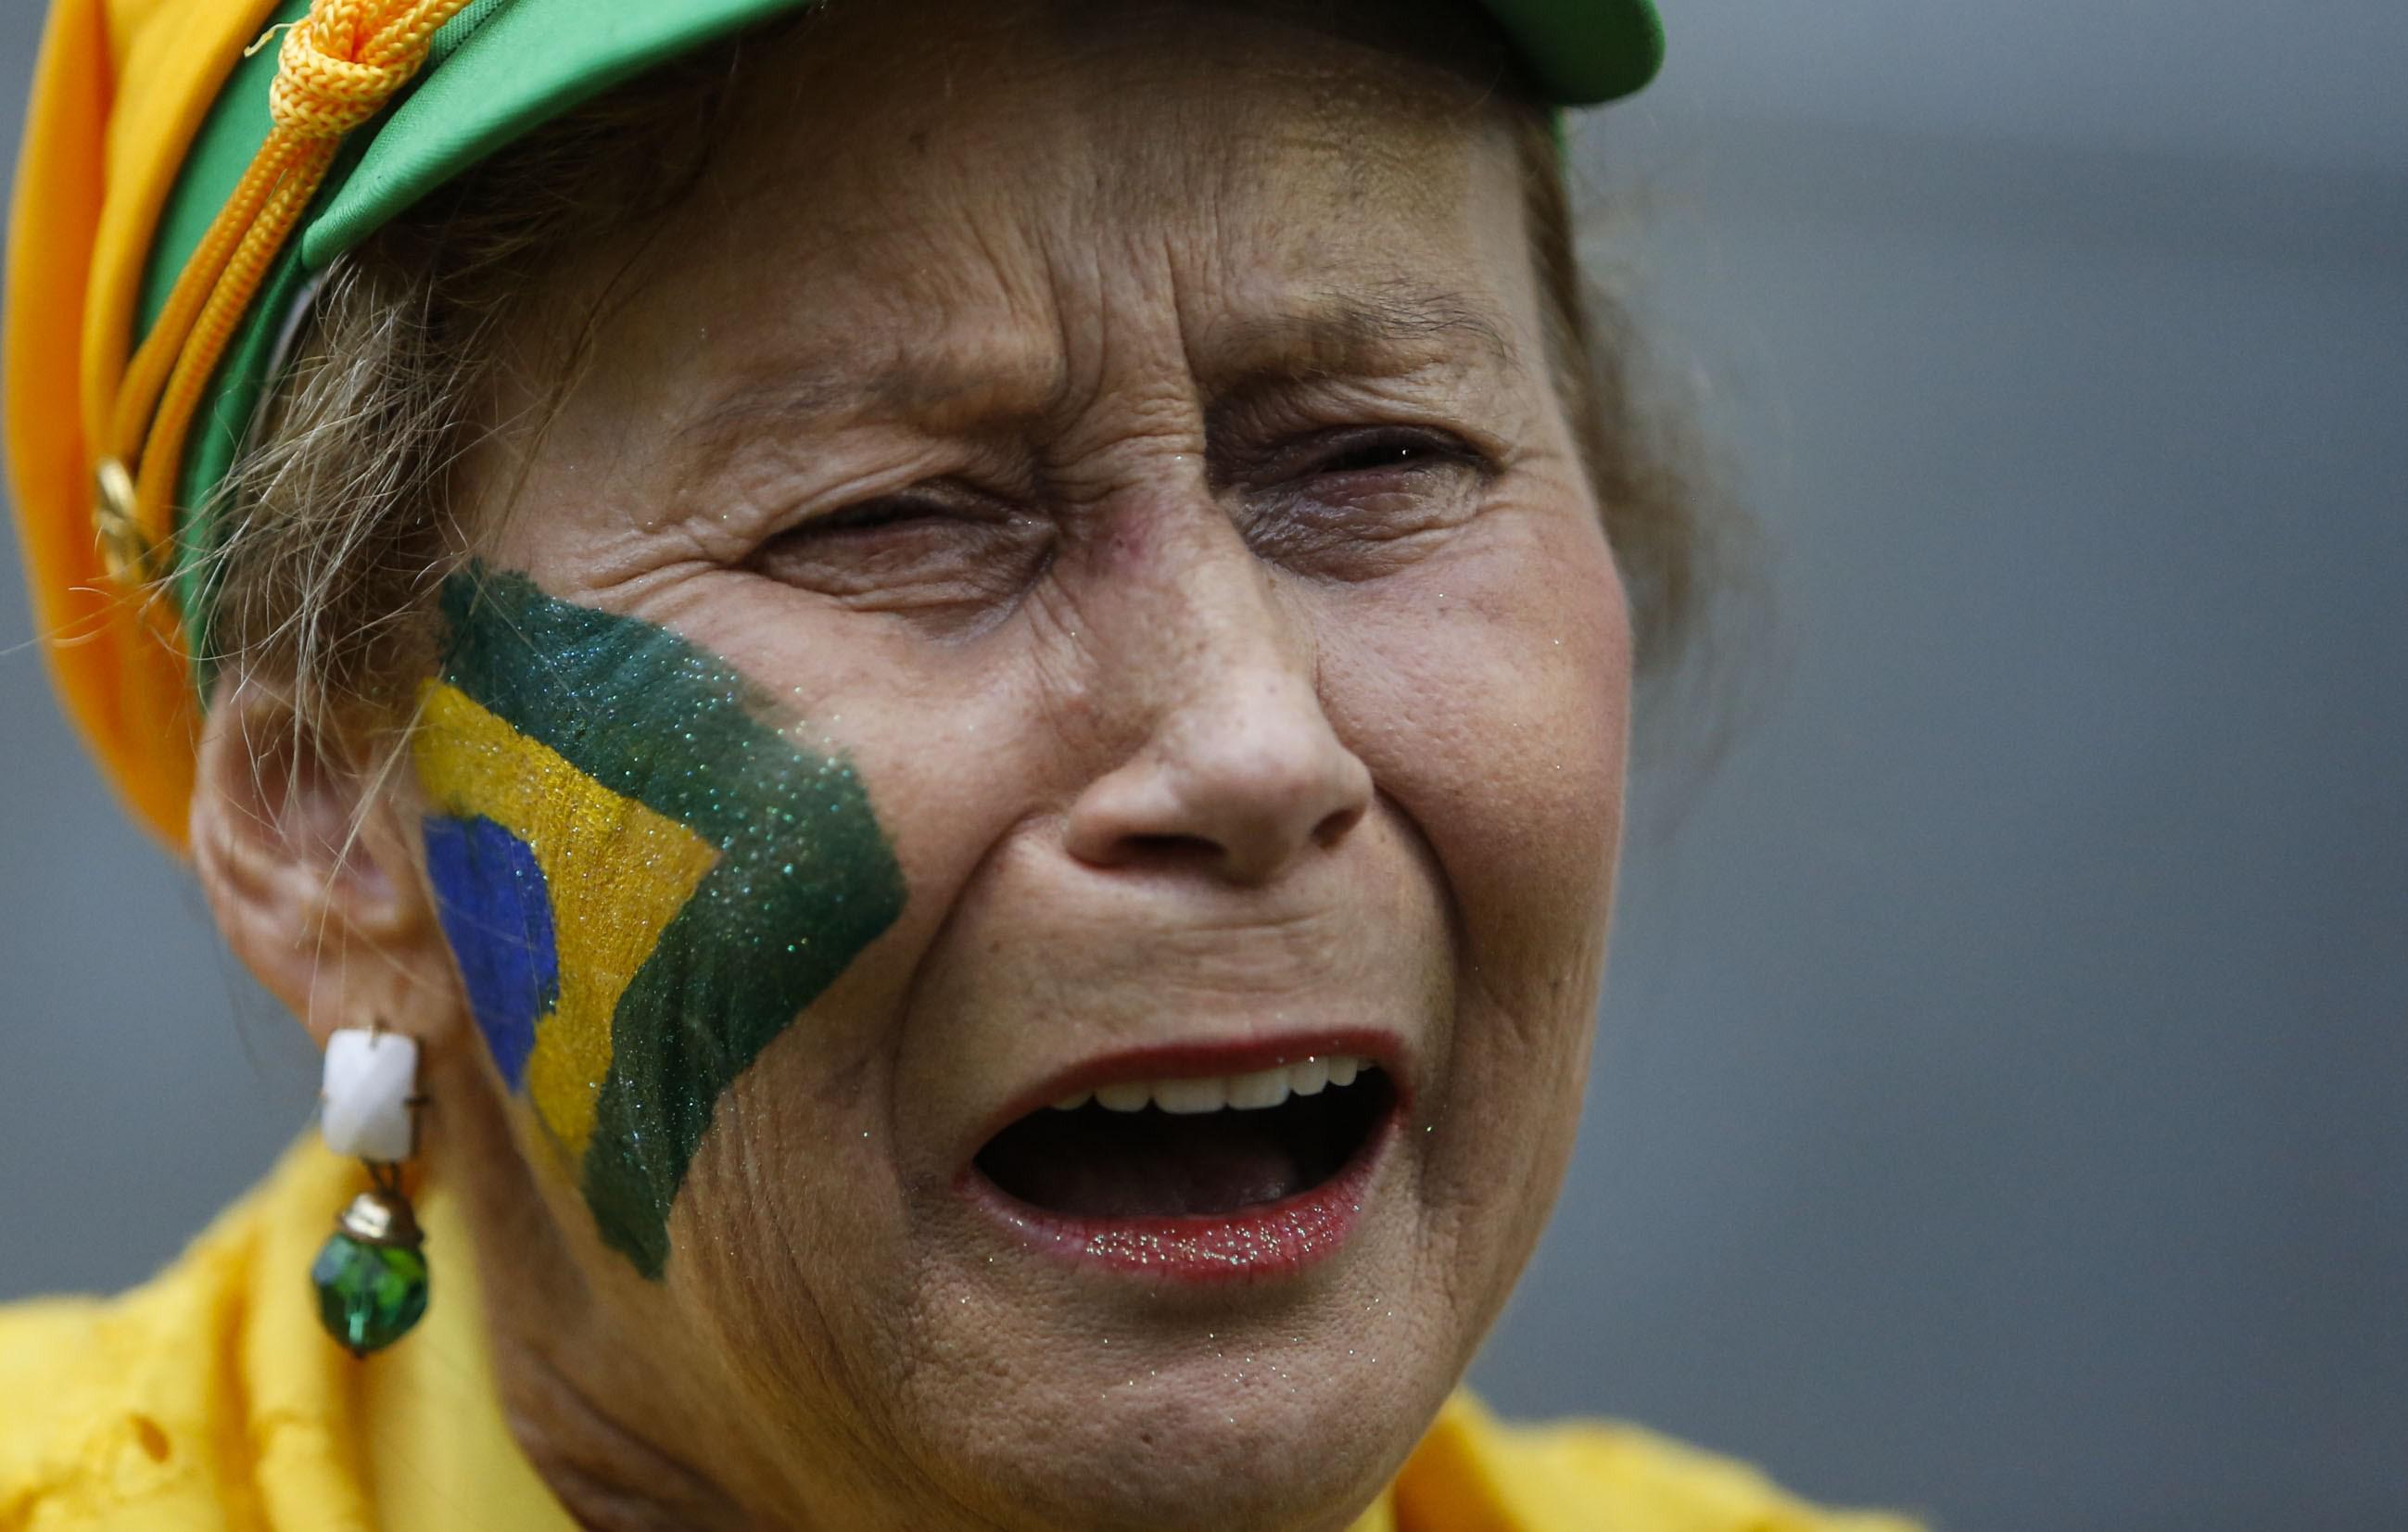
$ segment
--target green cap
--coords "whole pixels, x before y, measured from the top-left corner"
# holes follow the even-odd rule
[[[281,340],[317,273],[426,194],[534,128],[665,60],[776,15],[806,9],[814,0],[472,0],[434,38],[426,64],[402,98],[351,137],[226,352],[189,438],[177,503],[183,508],[204,507],[230,469],[256,405],[267,389]],[[1634,93],[1654,78],[1663,59],[1663,34],[1653,0],[1483,0],[1538,87],[1556,106],[1595,105]],[[138,323],[144,332],[154,322],[184,265],[269,134],[268,89],[277,70],[277,49],[260,49],[236,65],[195,139],[164,210],[150,259]],[[178,590],[197,656],[208,651],[199,630],[208,599],[188,555]],[[279,8],[278,22],[296,21],[308,11],[308,0],[290,0]],[[188,528],[180,543],[188,551],[208,542],[206,529]]]

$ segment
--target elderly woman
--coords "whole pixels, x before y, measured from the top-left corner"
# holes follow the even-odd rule
[[[1633,666],[1676,629],[1688,534],[1579,302],[1553,109],[1634,91],[1656,64],[1656,18],[1640,0],[1419,4],[794,0],[56,0],[18,195],[8,317],[11,455],[38,608],[63,693],[134,810],[186,851],[229,945],[326,1050],[323,1128],[153,1283],[112,1304],[42,1304],[0,1318],[0,1525],[36,1528],[1841,1528],[1899,1524],[1811,1512],[1743,1470],[1620,1428],[1508,1429],[1455,1391],[1542,1226],[1570,1147],[1606,943]]]

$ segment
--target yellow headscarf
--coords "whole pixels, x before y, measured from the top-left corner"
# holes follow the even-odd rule
[[[34,82],[10,218],[5,347],[7,451],[36,625],[65,707],[136,817],[173,845],[182,844],[198,713],[178,618],[165,605],[131,592],[113,578],[94,532],[95,475],[133,347],[135,320],[158,222],[190,145],[232,68],[263,29],[276,0],[58,0],[49,19]]]

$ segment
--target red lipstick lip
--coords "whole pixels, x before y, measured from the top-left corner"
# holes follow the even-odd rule
[[[970,1152],[973,1155],[1011,1124],[1058,1100],[1118,1081],[1243,1074],[1318,1057],[1349,1056],[1361,1058],[1383,1072],[1396,1096],[1395,1112],[1400,1115],[1411,1105],[1399,1038],[1374,1030],[1341,1030],[1290,1034],[1233,1043],[1167,1044],[1099,1056],[1070,1067],[1021,1093],[985,1124]]]
[[[1058,1258],[1120,1274],[1192,1285],[1269,1280],[1294,1275],[1333,1254],[1342,1246],[1363,1211],[1366,1194],[1405,1119],[1402,1092],[1393,1089],[1389,1109],[1338,1173],[1319,1185],[1283,1200],[1226,1213],[1150,1217],[1104,1218],[1052,1212],[1011,1197],[972,1164],[960,1178],[963,1191],[982,1211],[1021,1239]]]

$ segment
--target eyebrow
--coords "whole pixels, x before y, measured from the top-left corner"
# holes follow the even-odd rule
[[[1459,293],[1398,281],[1358,293],[1326,293],[1285,309],[1240,317],[1213,326],[1189,349],[1207,405],[1267,387],[1352,377],[1384,379],[1459,365],[1466,346],[1484,364],[1507,372],[1521,370],[1522,359],[1505,331],[1482,307]],[[953,415],[985,423],[1039,419],[1058,408],[1069,391],[1067,365],[1057,354],[1035,352],[1006,340],[994,348],[920,351],[898,345],[886,359],[801,366],[747,382],[704,405],[673,430],[673,442],[688,451],[721,447],[766,426],[805,427],[869,413],[923,421]]]
[[[1325,376],[1393,374],[1452,360],[1457,348],[1468,344],[1492,365],[1510,369],[1520,365],[1517,352],[1500,324],[1463,294],[1398,281],[1361,294],[1325,294],[1298,310],[1238,320],[1213,339],[1241,362],[1237,377],[1300,379]]]

